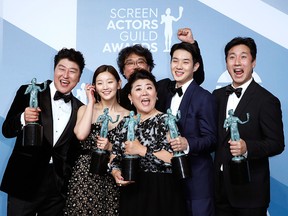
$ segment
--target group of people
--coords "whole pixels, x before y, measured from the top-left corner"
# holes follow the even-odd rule
[[[8,216],[33,215],[101,215],[146,216],[150,215],[193,216],[264,216],[269,206],[270,192],[269,157],[279,154],[284,150],[284,139],[281,107],[278,99],[254,81],[252,76],[256,61],[256,44],[252,38],[236,37],[225,46],[225,59],[227,69],[232,79],[232,84],[216,90],[211,93],[200,86],[204,80],[204,67],[199,47],[190,28],[178,29],[178,37],[181,42],[173,45],[170,51],[170,67],[173,80],[167,78],[157,82],[152,72],[155,65],[152,54],[148,49],[138,44],[124,48],[119,53],[117,61],[119,71],[128,82],[122,89],[122,82],[116,69],[110,65],[101,65],[96,69],[90,84],[86,84],[87,105],[83,104],[72,95],[71,91],[79,82],[85,63],[82,53],[73,49],[61,49],[54,58],[54,79],[35,86],[42,91],[37,92],[37,107],[29,107],[30,95],[25,93],[29,85],[24,85],[19,88],[2,127],[2,134],[8,138],[16,137],[16,142],[3,177],[0,189],[8,194]],[[232,184],[230,177],[230,162],[232,157],[242,155],[249,161],[250,182],[243,184]],[[43,140],[40,146],[23,146],[23,129],[27,124],[36,122],[43,126]],[[190,176],[183,179],[174,178],[171,162],[174,152],[185,152],[189,163]],[[241,139],[233,140],[229,131],[223,125],[231,109],[241,119],[245,119],[247,112],[250,117],[247,123],[237,127]],[[125,180],[123,173],[123,160],[128,156],[138,158],[139,165],[136,180]],[[91,170],[93,154],[97,150],[108,157],[104,173],[96,173]],[[172,114],[177,117],[178,137],[171,137],[166,122],[167,116]],[[130,117],[134,122],[133,127],[127,126]],[[133,131],[133,139],[128,138]]]

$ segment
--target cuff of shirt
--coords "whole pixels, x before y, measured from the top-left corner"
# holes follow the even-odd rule
[[[22,125],[22,127],[25,126],[24,112],[21,114],[20,121]]]
[[[187,144],[187,149],[185,150],[184,151],[185,154],[188,154],[190,149],[189,144]]]

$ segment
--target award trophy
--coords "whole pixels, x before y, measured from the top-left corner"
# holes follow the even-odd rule
[[[23,136],[22,145],[25,147],[41,146],[43,137],[43,126],[36,122],[28,122],[23,128]],[[31,84],[29,84],[24,94],[30,94],[29,106],[33,108],[37,108],[38,106],[38,100],[37,95],[38,97],[38,92],[41,92],[45,90],[47,86],[47,82],[45,80],[43,89],[42,89],[37,85],[36,84],[37,80],[38,79],[34,78],[31,80]]]
[[[173,156],[171,160],[172,164],[172,169],[174,176],[178,179],[184,179],[188,177],[190,177],[190,167],[187,155],[182,151],[175,151],[177,152],[173,152]],[[180,111],[178,110],[177,114],[175,117],[172,113],[171,109],[167,109],[167,115],[168,115],[165,121],[165,125],[168,127],[170,136],[172,139],[176,138],[180,135],[178,129],[176,122],[180,119]]]
[[[97,148],[92,149],[91,160],[89,172],[93,174],[97,174],[102,175],[106,173],[108,167],[107,166],[107,165],[109,161],[109,154],[106,150],[100,149],[96,147]],[[111,117],[111,116],[108,115],[109,111],[109,109],[108,108],[104,108],[103,113],[105,114],[100,115],[97,120],[96,122],[97,122],[101,123],[100,136],[101,137],[106,138],[108,133],[108,126],[109,122],[116,123],[119,119],[119,117],[121,116],[117,115],[117,118],[114,122]]]
[[[240,156],[235,156],[231,159],[230,166],[230,175],[231,183],[234,184],[245,184],[250,182],[250,173],[249,166],[247,158],[242,155],[238,155]],[[240,140],[240,135],[238,129],[238,123],[243,124],[247,123],[249,120],[249,113],[247,113],[247,120],[245,121],[241,121],[238,117],[234,116],[234,112],[231,108],[228,112],[229,117],[226,118],[224,122],[224,128],[230,128],[231,139],[232,141],[236,141]]]
[[[137,155],[125,155],[123,159],[122,160],[122,175],[125,181],[134,181],[136,180],[139,168],[139,156]],[[134,111],[130,111],[129,117],[127,118],[126,119],[126,120],[123,127],[127,127],[127,141],[134,141],[135,139],[135,127],[140,121],[140,114],[137,114],[137,119],[134,118]]]

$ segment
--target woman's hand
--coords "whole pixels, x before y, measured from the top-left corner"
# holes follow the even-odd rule
[[[128,185],[132,183],[134,183],[134,181],[124,181],[124,179],[121,174],[121,171],[118,169],[113,169],[111,173],[114,178],[117,185],[120,186],[124,186]]]

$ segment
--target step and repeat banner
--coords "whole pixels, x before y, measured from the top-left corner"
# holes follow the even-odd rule
[[[153,54],[156,65],[152,73],[159,79],[171,77],[169,63],[170,59],[169,52],[171,45],[178,42],[176,34],[179,28],[188,27],[192,29],[194,37],[199,43],[203,58],[206,78],[202,86],[211,92],[215,89],[232,82],[225,68],[224,49],[226,43],[236,36],[246,36],[254,38],[258,47],[257,62],[254,75],[255,80],[270,91],[280,99],[282,107],[285,136],[287,142],[287,131],[288,123],[287,114],[288,108],[286,92],[288,65],[288,2],[280,0],[241,0],[241,4],[236,0],[148,0],[144,1],[126,0],[48,0],[37,1],[33,0],[0,0],[0,123],[1,127],[17,90],[20,85],[29,83],[34,76],[40,82],[53,78],[53,59],[58,50],[64,47],[80,50],[86,59],[86,66],[77,88],[72,93],[86,104],[86,97],[83,91],[85,83],[91,83],[93,73],[100,64],[111,64],[117,68],[116,59],[119,51],[127,46],[139,43],[149,48]],[[288,215],[288,174],[287,169],[288,155],[286,150],[280,155],[270,158],[271,182],[271,201],[269,211],[269,216],[280,216]],[[0,132],[0,181],[14,145],[14,139],[6,139]],[[6,215],[7,195],[0,191],[0,215]]]

